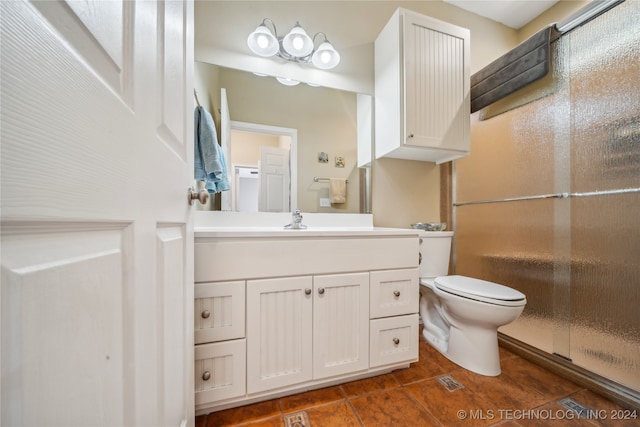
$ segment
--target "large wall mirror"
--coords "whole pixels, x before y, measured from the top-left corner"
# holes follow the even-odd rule
[[[361,213],[367,211],[367,172],[362,168],[358,168],[358,94],[351,92],[300,83],[294,86],[285,85],[275,78],[210,64],[198,63],[199,69],[213,67],[203,74],[210,76],[204,84],[211,99],[212,108],[220,108],[220,99],[212,94],[219,94],[221,87],[225,89],[231,126],[231,136],[228,162],[232,173],[229,181],[243,184],[235,188],[233,194],[226,194],[227,202],[214,204],[214,209],[237,211],[261,209],[265,204],[254,202],[254,197],[259,198],[258,167],[265,152],[273,147],[290,150],[292,188],[291,209],[299,208],[304,212],[337,213]],[[343,178],[347,180],[346,203],[325,206],[321,203],[330,197],[329,178]]]

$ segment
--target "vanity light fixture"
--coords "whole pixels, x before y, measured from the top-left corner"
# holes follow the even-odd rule
[[[271,19],[265,18],[255,31],[250,34],[247,41],[249,48],[256,54],[265,57],[277,56],[288,61],[303,63],[311,63],[318,68],[325,70],[331,69],[338,65],[340,59],[340,55],[331,44],[324,33],[320,32],[316,33],[313,37],[309,37],[303,28],[297,23],[289,33],[283,37],[278,37],[275,25]],[[317,36],[321,36],[324,39],[314,51]],[[267,22],[271,24],[272,30],[267,26]]]

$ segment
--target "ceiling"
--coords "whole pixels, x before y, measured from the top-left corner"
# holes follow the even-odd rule
[[[557,2],[552,0],[521,1],[513,0],[495,0],[491,1],[481,0],[442,0],[445,2],[503,24],[515,29],[519,29],[528,23]]]

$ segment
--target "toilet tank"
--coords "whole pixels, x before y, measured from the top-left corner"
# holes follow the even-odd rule
[[[429,278],[448,275],[448,271],[453,233],[452,231],[424,231],[420,236],[420,247],[421,261],[419,269],[419,273],[420,277],[427,277]]]

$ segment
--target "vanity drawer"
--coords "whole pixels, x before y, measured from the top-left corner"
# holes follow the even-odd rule
[[[373,271],[370,274],[370,318],[376,318],[387,317],[407,314],[418,313],[419,299],[418,269],[412,269]]]
[[[199,405],[245,395],[246,391],[246,339],[236,340],[195,346],[195,376],[194,380],[195,392],[195,406]]]
[[[409,315],[370,320],[370,368],[401,362],[415,362],[418,358],[418,321],[418,313]]]
[[[245,337],[245,281],[234,281],[232,282],[223,282],[195,284],[194,294],[195,298],[194,304],[194,336],[196,344],[241,338]]]

